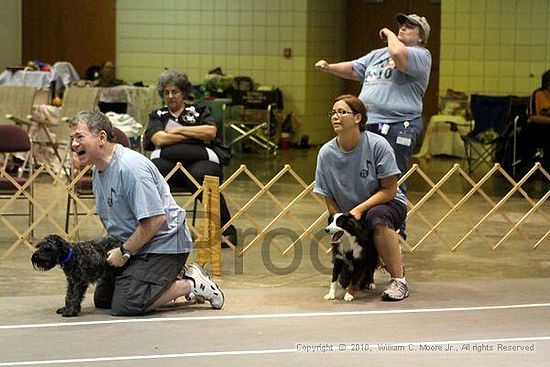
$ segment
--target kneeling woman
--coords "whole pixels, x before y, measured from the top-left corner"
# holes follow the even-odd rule
[[[326,205],[331,215],[340,212],[349,212],[357,219],[365,220],[379,254],[392,278],[390,285],[383,293],[382,298],[387,301],[398,301],[408,297],[408,288],[403,269],[402,258],[395,230],[400,227],[406,216],[406,198],[397,185],[400,174],[392,148],[382,136],[366,131],[367,113],[365,105],[356,97],[351,95],[344,95],[335,99],[332,110],[329,114],[336,137],[322,146],[318,154],[314,192],[324,196]]]
[[[164,177],[180,162],[199,184],[203,183],[205,175],[220,177],[220,184],[223,179],[223,172],[219,157],[212,148],[211,142],[215,140],[217,132],[216,123],[208,108],[203,106],[198,106],[187,101],[191,91],[192,86],[186,75],[180,71],[171,69],[161,73],[158,79],[158,87],[159,95],[164,99],[166,106],[150,113],[148,125],[144,134],[144,148],[152,151],[150,158]],[[170,187],[182,187],[191,193],[197,189],[182,171],[178,170],[168,181]],[[222,194],[220,200],[220,218],[223,227],[230,220],[230,214]],[[232,243],[236,244],[235,227],[230,226],[224,233]]]

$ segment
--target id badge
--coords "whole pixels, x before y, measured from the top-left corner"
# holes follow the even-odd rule
[[[405,131],[403,131],[398,134],[396,141],[397,144],[405,146],[410,147],[412,143],[412,138],[413,138],[412,134],[409,133]]]
[[[404,130],[400,131],[398,134],[396,141],[397,144],[409,147],[411,146],[412,142],[413,134],[408,132],[409,123],[410,122],[406,121],[403,124]]]

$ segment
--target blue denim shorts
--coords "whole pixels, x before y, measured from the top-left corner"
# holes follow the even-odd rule
[[[374,228],[378,225],[383,225],[389,228],[396,230],[404,223],[407,213],[407,208],[405,204],[395,199],[393,199],[388,202],[374,206],[367,211],[365,218],[366,224],[370,233],[374,233]]]

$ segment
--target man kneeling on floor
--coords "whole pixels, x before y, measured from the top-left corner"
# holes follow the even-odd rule
[[[223,308],[224,294],[197,264],[184,265],[193,246],[191,236],[186,223],[186,213],[173,199],[167,183],[151,161],[141,154],[116,143],[111,123],[105,115],[97,111],[84,111],[77,114],[70,123],[73,150],[78,156],[82,166],[93,164],[93,187],[97,212],[109,235],[120,239],[124,245],[108,252],[107,262],[118,269],[117,277],[112,283],[100,282],[95,286],[94,303],[97,308],[111,308],[112,315],[142,315],[165,305],[178,297],[194,295],[209,301],[213,309]]]

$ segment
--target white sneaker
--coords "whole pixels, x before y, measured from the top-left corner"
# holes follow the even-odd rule
[[[196,264],[191,264],[185,267],[185,277],[190,278],[193,282],[193,292],[197,300],[198,301],[202,299],[209,301],[213,309],[221,309],[224,304],[224,295],[215,282],[213,282],[203,268]]]
[[[391,282],[387,289],[386,289],[382,295],[382,299],[385,301],[401,301],[409,296],[408,287],[406,281],[399,280],[394,278]]]

